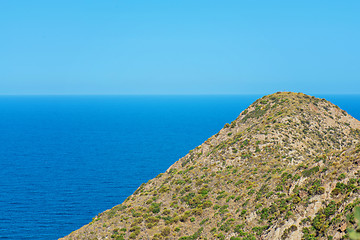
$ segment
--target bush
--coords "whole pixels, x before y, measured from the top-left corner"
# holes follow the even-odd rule
[[[161,231],[161,235],[164,236],[164,237],[169,235],[171,230],[170,229],[169,227],[166,227]]]
[[[134,239],[140,234],[140,228],[139,226],[135,226],[133,227],[128,231],[132,232],[129,237],[129,238]]]
[[[136,239],[136,238],[138,234],[137,234],[134,232],[132,232],[129,236],[130,239]]]
[[[360,207],[356,206],[354,209],[354,217],[356,218],[358,227],[356,230],[350,229],[348,231],[350,239],[357,240],[359,240],[360,238]]]
[[[211,201],[207,200],[208,201],[203,202],[202,207],[203,209],[211,207],[213,204]]]
[[[150,211],[154,213],[159,213],[160,211],[160,205],[162,204],[158,203],[152,203],[150,207],[149,208]]]
[[[319,166],[317,166],[310,169],[307,169],[302,171],[302,175],[305,177],[309,177],[314,174],[318,172],[319,170]]]
[[[146,219],[145,220],[145,221],[147,228],[151,228],[156,225],[159,221],[159,219],[155,217],[151,216]]]
[[[209,186],[207,185],[204,186],[197,192],[203,196],[207,195],[210,190],[211,189],[207,187]]]
[[[164,209],[162,213],[164,214],[162,215],[169,215],[170,214],[170,210],[166,209]]]
[[[344,178],[347,176],[343,173],[339,175],[338,180],[346,179]]]

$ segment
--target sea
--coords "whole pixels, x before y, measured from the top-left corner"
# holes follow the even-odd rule
[[[121,203],[143,183],[167,170],[173,163],[220,130],[224,125],[234,120],[240,112],[262,95],[204,95],[194,96],[0,96],[0,239],[57,239],[66,235],[92,221],[94,216]],[[360,120],[360,95],[314,95],[326,99],[340,107],[356,118]]]

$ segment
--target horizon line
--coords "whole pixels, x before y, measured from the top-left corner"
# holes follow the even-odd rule
[[[124,93],[105,94],[99,93],[61,93],[51,94],[41,93],[19,94],[1,94],[0,92],[0,97],[5,96],[235,96],[258,95],[265,95],[263,96],[270,95],[275,93],[277,92],[273,92],[271,93],[178,93],[174,94],[170,93],[142,93],[144,94],[136,93],[128,93],[130,94]],[[360,93],[307,93],[295,91],[276,91],[279,92],[286,92],[303,93],[307,95],[360,95]]]

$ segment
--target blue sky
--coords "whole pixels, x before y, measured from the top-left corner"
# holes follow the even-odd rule
[[[0,94],[255,94],[264,94],[279,91],[288,91],[329,94],[360,93],[360,1],[306,1],[263,1],[237,0],[232,1],[192,0],[164,1],[78,0],[43,0],[1,0],[0,8]]]

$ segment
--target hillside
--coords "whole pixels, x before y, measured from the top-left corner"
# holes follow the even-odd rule
[[[232,122],[171,166],[166,172],[143,184],[121,204],[94,217],[92,222],[62,239],[255,239],[339,239],[346,238],[346,228],[354,227],[355,222],[352,210],[354,206],[360,204],[360,122],[330,102],[299,93],[276,93],[257,100],[245,110]]]

